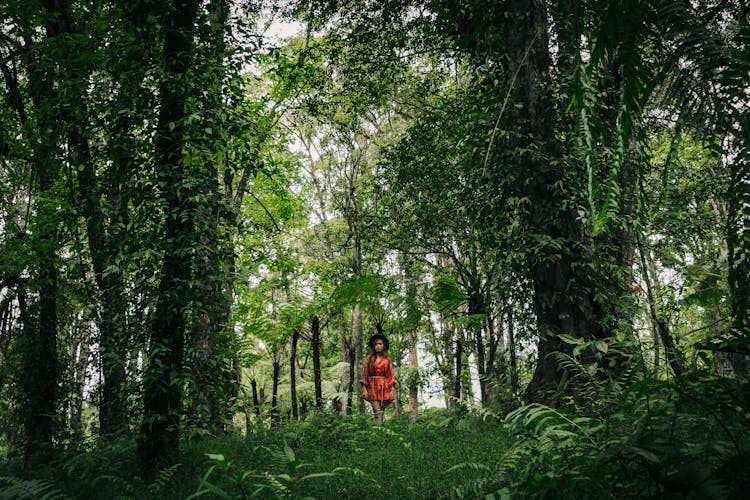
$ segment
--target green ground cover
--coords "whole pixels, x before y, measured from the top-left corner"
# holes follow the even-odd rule
[[[125,442],[60,460],[34,474],[34,482],[22,485],[31,493],[38,486],[47,486],[46,493],[59,492],[61,498],[157,498],[161,500],[190,498],[246,498],[255,494],[258,498],[297,497],[334,498],[435,498],[467,494],[477,477],[500,458],[508,447],[509,433],[495,422],[486,422],[477,417],[434,412],[413,425],[391,417],[382,427],[374,426],[370,417],[342,417],[323,414],[277,429],[255,428],[247,436],[233,435],[205,438],[184,443],[180,464],[157,473],[147,480],[136,465],[134,444]],[[11,464],[5,464],[0,475],[10,478],[16,473]],[[21,493],[8,498],[22,498]]]

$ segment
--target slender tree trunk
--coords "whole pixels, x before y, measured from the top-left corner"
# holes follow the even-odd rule
[[[514,317],[512,307],[508,311],[507,322],[508,320],[508,345],[510,368],[510,384],[512,393],[514,396],[518,394],[518,373],[516,349],[515,329]]]
[[[486,338],[486,343],[488,346],[488,353],[486,363],[485,375],[487,379],[486,394],[483,398],[483,404],[487,405],[491,404],[493,395],[493,383],[497,381],[498,377],[497,358],[497,354],[498,344],[502,349],[503,338],[501,329],[499,333],[495,331],[495,320],[492,316],[488,314],[485,324]]]
[[[352,313],[352,318],[354,322],[354,334],[352,337],[352,342],[354,345],[354,357],[352,366],[357,367],[362,366],[364,360],[363,339],[364,335],[363,326],[362,309],[358,302],[354,306],[354,310]],[[357,410],[361,416],[365,414],[365,401],[362,397],[362,386],[359,384],[355,384],[357,393]],[[356,373],[356,369],[355,367],[354,373]],[[350,381],[353,383],[353,379]]]
[[[664,347],[667,359],[675,375],[679,376],[683,374],[685,370],[683,361],[679,352],[674,343],[667,324],[663,318],[658,318],[657,321],[658,328],[661,340]]]
[[[183,361],[186,326],[184,315],[190,299],[190,285],[192,262],[188,249],[194,246],[193,214],[185,213],[188,204],[186,189],[187,178],[183,162],[183,118],[188,86],[187,80],[193,46],[192,38],[197,10],[197,0],[178,0],[173,3],[163,23],[165,30],[163,53],[165,65],[159,92],[161,102],[155,140],[155,159],[160,183],[164,186],[165,208],[165,250],[152,329],[148,363],[144,375],[144,417],[139,445],[140,464],[151,471],[155,465],[176,463],[179,453],[180,421],[183,403],[182,396]]]
[[[655,379],[659,379],[661,372],[660,342],[659,337],[659,332],[657,324],[654,321],[654,314],[652,311],[650,314],[651,330],[654,349],[654,354],[653,352],[654,359],[653,376]]]
[[[463,360],[463,344],[460,333],[458,334],[456,339],[455,360],[455,368],[454,391],[453,396],[455,402],[461,399],[462,378],[463,366],[462,364]]]
[[[343,314],[343,312],[338,315],[339,327],[339,338],[343,361],[349,365],[347,371],[342,373],[341,382],[341,390],[347,394],[341,401],[341,410],[344,415],[350,414],[351,410],[351,387],[352,381],[351,376],[354,360],[352,359],[351,350]]]
[[[475,400],[475,397],[472,384],[470,361],[470,351],[463,349],[462,352],[462,371],[460,381],[461,394],[460,399],[470,404],[474,404]]]
[[[12,302],[8,296],[4,301],[0,302],[0,397],[2,397],[2,393],[4,386],[6,372],[8,351],[8,347],[10,343],[11,333],[11,321],[13,308],[12,306]]]
[[[253,403],[256,415],[260,415],[260,405],[257,388],[257,383],[255,379],[251,379],[251,384]]]
[[[320,322],[317,315],[313,315],[311,319],[311,342],[314,379],[315,401],[316,408],[321,409],[323,408],[322,384],[322,375],[320,355]]]
[[[486,314],[483,300],[480,294],[479,282],[473,284],[469,295],[468,314],[472,321],[471,330],[474,336],[477,366],[480,389],[480,398],[483,404],[487,404],[488,400],[488,387],[486,358],[485,333],[485,327],[486,319],[483,319],[482,324],[475,320],[477,316]]]
[[[272,398],[271,403],[272,426],[277,427],[280,425],[280,410],[278,402],[278,389],[281,367],[280,361],[276,357],[274,353],[273,366]]]
[[[299,338],[299,329],[295,328],[292,332],[291,350],[290,357],[290,391],[292,416],[296,421],[299,417],[299,411],[297,397],[297,393],[296,380],[297,374],[296,370],[297,366],[297,346]]]
[[[639,236],[638,241],[638,248],[641,264],[644,282],[646,286],[647,296],[647,302],[649,310],[649,320],[651,327],[651,334],[654,347],[654,378],[658,379],[661,373],[660,336],[655,300],[653,293],[654,282],[658,283],[658,279],[655,270],[655,266],[650,252],[645,252],[642,241]]]
[[[441,321],[442,343],[444,350],[443,384],[446,406],[448,409],[452,408],[454,402],[456,381],[454,369],[456,356],[454,346],[457,346],[457,340],[454,339],[454,332],[451,323],[446,317]]]
[[[393,402],[395,418],[399,421],[401,418],[401,400],[402,398],[401,385],[397,384],[394,388],[395,393]],[[394,365],[394,369],[395,373],[401,373],[402,361],[400,356],[396,358],[396,362]],[[390,333],[393,334],[393,332]]]
[[[101,371],[103,376],[101,401],[99,411],[100,436],[129,432],[126,397],[123,386],[125,379],[125,349],[122,341],[124,326],[124,312],[122,308],[122,297],[124,293],[121,272],[110,267],[112,246],[107,241],[105,226],[105,218],[100,204],[101,190],[97,184],[89,143],[78,129],[73,129],[69,139],[73,163],[78,166],[79,190],[86,222],[87,234],[95,281],[101,296],[102,312],[98,318]]]
[[[86,378],[86,370],[89,365],[89,356],[91,349],[91,329],[88,324],[84,326],[84,331],[71,357],[70,363],[74,370],[75,395],[71,402],[70,413],[71,447],[74,452],[79,451],[83,438],[84,431],[82,423],[83,405],[85,396]]]
[[[408,365],[409,369],[408,400],[409,421],[413,423],[418,419],[419,366],[418,353],[419,330],[422,317],[422,312],[418,306],[417,291],[417,281],[419,277],[415,271],[415,261],[406,253],[402,253],[401,262],[405,284],[406,319],[405,326],[409,332],[409,356]],[[400,393],[400,385],[396,388]]]
[[[413,329],[409,334],[409,370],[411,377],[408,389],[408,399],[409,421],[413,423],[418,419],[418,397],[419,381],[417,376],[419,371],[419,365],[417,351],[417,330]]]
[[[352,413],[354,392],[354,386],[357,372],[356,371],[355,361],[356,357],[356,353],[353,349],[348,353],[349,360],[348,381],[346,405],[346,414],[349,415]],[[357,391],[361,396],[361,388]]]
[[[643,270],[644,279],[646,284],[649,307],[652,322],[655,326],[658,332],[660,340],[663,345],[667,359],[675,375],[680,376],[684,371],[684,365],[679,352],[674,343],[667,324],[665,320],[659,316],[657,310],[652,288],[652,280],[656,278],[655,270],[649,265],[645,256],[645,251],[643,243],[639,240],[639,248]],[[649,275],[654,277],[650,279]]]

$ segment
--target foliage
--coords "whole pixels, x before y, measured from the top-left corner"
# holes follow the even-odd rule
[[[459,464],[454,470],[474,469],[475,478],[456,489],[456,496],[487,494],[506,495],[510,492],[521,493],[528,498],[640,498],[646,496],[688,495],[697,498],[733,498],[742,494],[739,488],[747,480],[746,455],[750,442],[742,429],[747,423],[748,397],[739,395],[747,388],[747,382],[722,380],[706,372],[693,372],[682,378],[667,382],[639,381],[629,384],[619,398],[617,409],[604,421],[537,404],[522,407],[506,415],[503,425],[512,436],[512,445],[501,453],[488,467],[479,467],[472,463]]]
[[[743,2],[605,0],[589,2],[319,1],[43,2],[8,0],[0,4],[0,397],[2,484],[12,497],[296,496],[497,497],[741,496],[737,483],[747,480],[748,321],[750,306],[748,10]],[[387,333],[401,388],[443,395],[450,410],[425,409],[411,426],[395,417],[374,428],[354,383],[369,332]],[[273,41],[263,33],[273,21],[267,15],[296,23],[298,35]],[[141,469],[131,443],[139,423],[143,456],[159,466]],[[482,404],[472,401],[478,384]]]
[[[275,475],[268,472],[244,471],[234,472],[232,463],[226,460],[223,455],[207,455],[214,463],[200,480],[200,484],[198,490],[188,498],[197,498],[206,494],[214,495],[223,498],[252,498],[256,497],[269,498],[309,498],[302,495],[308,481],[319,481],[325,478],[335,478],[336,474],[346,470],[338,467],[329,473],[311,473],[302,475],[299,471],[310,465],[299,462],[294,451],[288,444],[284,443],[283,450],[283,458],[288,471]],[[217,480],[212,475],[217,468],[224,475],[232,478],[234,490],[240,490],[234,497],[212,482]],[[269,451],[257,447],[254,452]],[[249,488],[252,492],[246,492],[245,488]]]
[[[64,500],[71,498],[63,494],[52,485],[44,481],[36,479],[26,480],[13,477],[0,477],[0,484],[3,488],[0,494],[0,499],[5,500],[39,499],[42,500]]]

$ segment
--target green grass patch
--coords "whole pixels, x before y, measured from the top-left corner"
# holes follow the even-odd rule
[[[437,412],[423,417],[419,422],[410,425],[402,421],[390,420],[380,427],[374,426],[370,418],[351,417],[345,418],[328,414],[316,415],[305,421],[288,425],[278,432],[258,431],[241,440],[220,440],[191,445],[190,454],[197,454],[202,451],[207,458],[206,463],[215,467],[204,480],[204,491],[219,495],[221,491],[237,498],[255,493],[262,497],[309,496],[320,498],[360,498],[374,496],[385,498],[433,498],[451,496],[476,474],[497,461],[508,446],[508,434],[502,427],[473,416],[458,418],[444,412]]]

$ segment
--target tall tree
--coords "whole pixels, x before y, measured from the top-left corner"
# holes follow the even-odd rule
[[[160,102],[159,115],[154,144],[154,157],[160,186],[163,190],[165,226],[164,231],[164,251],[157,302],[151,333],[148,364],[144,376],[144,416],[139,444],[139,454],[142,464],[174,463],[178,456],[182,407],[183,359],[186,330],[185,316],[191,295],[192,259],[190,250],[195,244],[194,215],[188,211],[187,188],[191,180],[186,174],[183,154],[185,101],[188,94],[188,78],[193,47],[193,36],[198,5],[197,0],[178,0],[167,5],[162,15],[164,68],[159,87]]]
[[[73,29],[69,2],[46,1],[37,4],[22,6],[16,3],[6,15],[10,15],[18,38],[4,37],[5,46],[23,49],[17,54],[12,49],[8,61],[15,65],[10,71],[8,66],[2,65],[10,106],[17,112],[30,146],[33,184],[31,191],[34,205],[34,216],[29,227],[28,249],[35,257],[35,263],[30,265],[30,288],[38,298],[33,307],[25,290],[19,298],[25,335],[25,378],[28,416],[25,463],[28,468],[46,457],[52,447],[58,400],[57,392],[59,371],[57,347],[58,329],[58,285],[60,210],[63,201],[58,191],[62,159],[60,147],[62,139],[57,124],[61,119],[62,104],[57,89],[64,77],[64,72],[57,62],[62,56],[63,61],[72,47],[65,38]],[[16,67],[18,54],[26,76],[26,89],[32,112],[27,112]]]

